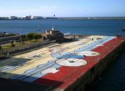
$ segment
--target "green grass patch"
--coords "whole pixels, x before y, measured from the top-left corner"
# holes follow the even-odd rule
[[[29,45],[33,43],[42,42],[40,38],[39,40],[34,40],[21,42],[17,42],[13,43],[15,44],[15,47],[23,47],[21,46]],[[0,46],[4,49],[8,49],[15,48],[13,47],[12,47],[10,43]]]

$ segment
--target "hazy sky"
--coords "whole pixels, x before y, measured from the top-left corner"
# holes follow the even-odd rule
[[[73,17],[77,17],[94,16],[125,16],[125,0],[0,0],[0,16],[13,16],[11,15],[20,16],[28,15],[39,16],[53,16],[54,14],[58,17],[62,16],[63,17],[69,17],[69,16]]]

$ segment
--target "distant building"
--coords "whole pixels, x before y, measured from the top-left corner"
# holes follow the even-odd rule
[[[8,20],[10,18],[8,17],[0,17],[0,20]]]
[[[20,19],[16,16],[12,16],[8,19],[15,20],[17,20]]]
[[[31,15],[27,16],[23,16],[22,19],[26,20],[30,20],[31,19]]]
[[[34,16],[33,19],[44,19],[44,17],[40,16]]]
[[[59,19],[56,17],[43,17],[46,19]]]

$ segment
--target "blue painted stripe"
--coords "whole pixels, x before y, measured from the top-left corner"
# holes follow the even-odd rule
[[[23,79],[23,81],[32,82],[36,80],[45,75],[47,74],[42,74],[40,70],[39,72],[36,73],[27,78]],[[56,68],[57,69],[61,67],[62,66],[55,63],[56,64],[51,67],[52,68]]]

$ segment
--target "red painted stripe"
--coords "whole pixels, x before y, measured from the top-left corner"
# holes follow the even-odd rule
[[[49,86],[61,81],[62,80],[72,73],[74,70],[78,70],[76,69],[80,67],[67,67],[63,66],[61,67],[57,70],[61,70],[60,71],[54,74],[52,73],[50,73],[46,75],[41,78],[39,78],[39,79],[35,81],[36,82],[34,83],[41,84],[49,85]],[[44,79],[48,79],[51,81],[47,82],[49,81]]]

